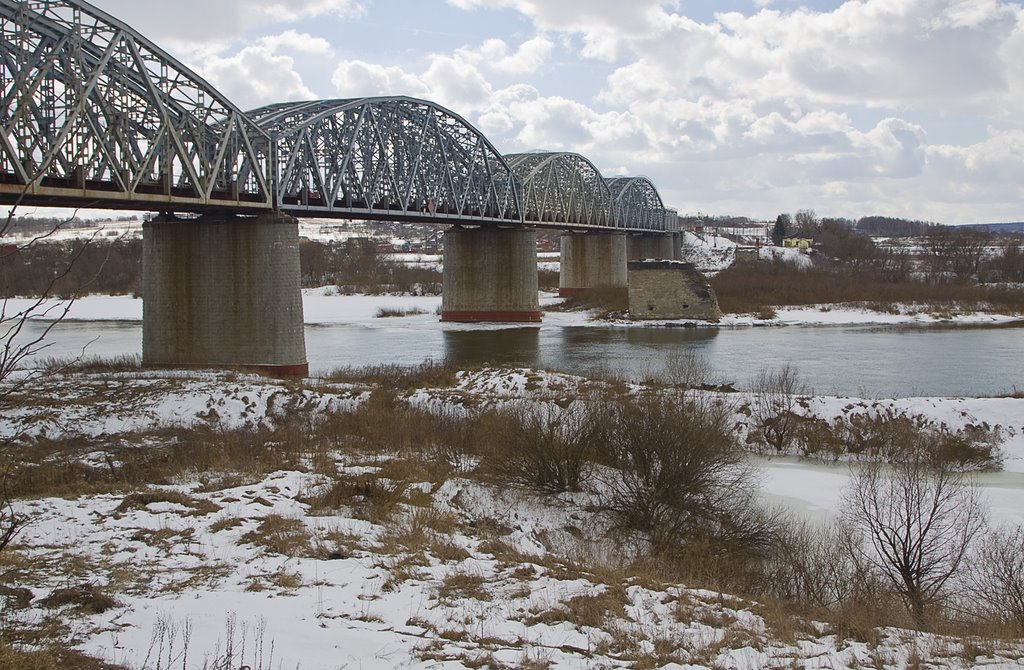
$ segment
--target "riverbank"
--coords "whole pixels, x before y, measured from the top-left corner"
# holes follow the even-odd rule
[[[1024,317],[972,311],[931,313],[916,305],[902,305],[884,312],[857,305],[814,305],[816,306],[776,308],[774,317],[766,319],[746,314],[727,314],[717,323],[680,320],[634,321],[623,319],[595,319],[592,311],[545,311],[544,320],[555,325],[645,327],[676,326],[714,327],[883,325],[1000,325],[1024,322]],[[336,286],[303,290],[304,321],[308,324],[377,323],[382,311],[399,315],[403,323],[422,327],[427,324],[436,324],[436,328],[499,328],[522,327],[522,324],[441,324],[438,318],[441,302],[441,296],[379,295],[340,295]],[[142,321],[143,298],[127,296],[90,295],[76,299],[65,319],[76,321]],[[7,301],[8,314],[31,307],[36,301],[26,298],[12,298]],[[541,306],[546,307],[562,302],[555,293],[541,293]],[[44,310],[37,310],[43,320],[58,315],[56,308],[48,313]]]
[[[372,438],[387,429],[379,422],[348,436],[359,421],[334,434],[315,427],[294,436],[280,425],[331,425],[363,409],[367,419],[392,417],[408,405],[437,416],[465,416],[473,408],[530,405],[566,406],[566,398],[588,394],[629,393],[631,387],[618,383],[523,368],[487,368],[395,378],[377,385],[358,380],[283,383],[233,372],[104,371],[57,374],[24,388],[16,410],[0,417],[0,438],[33,441],[50,456],[45,462],[72,464],[83,471],[123,468],[126,476],[142,472],[148,450],[192,449],[188,458],[157,459],[160,469],[144,486],[120,483],[113,490],[88,490],[101,482],[68,477],[63,493],[16,500],[15,509],[33,519],[19,537],[8,574],[19,600],[5,594],[8,624],[28,625],[54,616],[61,622],[49,634],[67,635],[80,650],[128,668],[152,668],[152,659],[231,659],[231,666],[334,668],[347,662],[363,668],[493,667],[612,668],[657,658],[657,667],[904,667],[911,660],[954,668],[1013,668],[1024,653],[1018,641],[990,639],[983,658],[965,653],[969,639],[893,627],[839,632],[830,623],[793,617],[783,609],[665,579],[663,574],[620,562],[627,551],[607,532],[607,518],[592,512],[593,493],[538,494],[525,488],[502,486],[474,473],[479,457],[459,451],[457,434],[435,446],[376,442]],[[1024,523],[1024,399],[917,399],[806,398],[807,412],[832,421],[857,411],[920,413],[955,428],[984,423],[1005,430],[1004,463],[1012,472],[982,475],[979,481],[995,523]],[[850,477],[849,465],[753,456],[763,501],[782,504],[809,519],[834,520]],[[312,444],[308,433],[336,436],[335,446]],[[376,392],[394,404],[372,404]]]

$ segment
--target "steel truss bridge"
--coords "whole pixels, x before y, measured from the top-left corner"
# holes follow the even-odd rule
[[[477,225],[515,225],[570,230],[668,231],[678,229],[676,211],[665,207],[653,183],[642,177],[603,178],[591,162],[579,154],[540,152],[502,156],[483,134],[457,114],[432,102],[405,97],[390,97],[282,103],[243,113],[208,83],[125,23],[80,0],[0,0],[0,204],[187,212],[256,213],[278,210],[295,216]]]

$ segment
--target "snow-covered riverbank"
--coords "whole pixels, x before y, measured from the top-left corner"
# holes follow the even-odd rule
[[[778,308],[773,319],[760,319],[752,315],[726,315],[718,324],[678,321],[656,321],[594,320],[590,312],[545,311],[544,322],[553,325],[647,327],[690,325],[713,327],[733,327],[787,325],[915,325],[938,324],[963,325],[993,325],[1024,321],[1023,317],[985,313],[972,313],[933,315],[912,305],[901,306],[898,311],[880,312],[857,306],[820,305],[816,306]],[[437,323],[436,328],[461,328],[466,326],[455,324],[440,324],[437,316],[441,303],[441,296],[379,295],[339,295],[335,286],[303,290],[304,321],[308,324],[369,323],[378,322],[377,312],[382,309],[409,312],[402,321],[420,326]],[[89,295],[74,301],[66,318],[78,321],[142,321],[143,299],[129,296]],[[33,307],[35,300],[16,298],[8,300],[8,314]],[[541,294],[541,306],[546,307],[562,302],[555,294]],[[60,312],[55,308],[48,311],[44,308],[35,311],[45,318],[55,318]],[[515,325],[471,324],[470,328],[516,327]]]
[[[84,651],[136,668],[191,667],[232,651],[232,667],[275,668],[457,668],[500,663],[505,667],[628,668],[628,653],[659,657],[666,668],[863,667],[880,658],[899,668],[914,654],[952,668],[974,667],[957,640],[889,629],[874,644],[836,638],[811,625],[791,642],[777,636],[765,614],[751,603],[678,585],[665,586],[623,575],[620,582],[567,568],[556,556],[565,551],[599,562],[608,547],[595,541],[603,523],[587,511],[587,496],[540,497],[523,490],[502,490],[455,474],[446,481],[414,483],[430,507],[408,506],[408,517],[368,520],[347,509],[313,513],[309,498],[324,487],[323,474],[288,470],[228,485],[211,483],[229,473],[196,473],[173,483],[150,487],[145,497],[109,494],[18,501],[17,508],[33,519],[19,539],[30,565],[32,606],[8,615],[33,620],[53,610],[56,597],[83,584],[113,599],[97,612],[61,609]],[[273,423],[285,409],[321,413],[351,410],[368,397],[359,384],[293,385],[236,373],[145,372],[56,375],[32,389],[32,402],[0,417],[0,438],[85,436],[96,444],[162,428],[256,429]],[[986,424],[1003,432],[1006,472],[979,478],[995,522],[1024,523],[1024,398],[870,400],[817,397],[805,399],[807,411],[828,421],[855,411],[893,411],[920,414],[950,427]],[[569,375],[525,369],[492,368],[459,374],[454,387],[414,389],[402,395],[409,403],[442,411],[505,401],[560,402],[596,382]],[[849,474],[847,466],[779,458],[755,460],[764,497],[813,518],[834,517]],[[334,466],[355,476],[377,473],[392,453],[373,458],[357,451],[338,451]],[[1011,668],[1024,652],[1008,646],[981,663],[987,668]],[[611,601],[600,625],[574,609],[601,597]],[[500,543],[479,529],[496,527]]]

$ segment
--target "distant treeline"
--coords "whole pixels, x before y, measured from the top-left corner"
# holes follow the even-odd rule
[[[7,235],[22,233],[30,233],[34,234],[47,233],[56,229],[74,229],[95,226],[97,222],[76,217],[67,218],[63,217],[14,217],[10,222],[10,227],[5,231]],[[111,219],[104,220],[125,221],[138,221],[138,215],[127,215]]]
[[[927,235],[936,228],[941,228],[939,224],[921,221],[879,216],[868,216],[858,220],[855,227],[860,231],[868,235],[883,237],[921,237]]]
[[[48,295],[67,297],[93,293],[117,295],[138,295],[141,290],[142,258],[142,240],[97,238],[92,240],[37,242],[21,248],[11,243],[0,247],[0,298]],[[363,238],[331,243],[302,240],[300,244],[301,277],[304,288],[334,285],[351,292],[414,292],[435,294],[441,291],[441,273],[434,268],[412,267],[395,261],[388,255],[379,252],[375,241]]]
[[[142,241],[137,239],[131,240],[98,238],[90,241],[49,242],[32,244],[24,248],[4,247],[0,254],[0,293],[3,297],[51,295],[65,297],[91,293],[114,294],[139,294],[141,281]]]

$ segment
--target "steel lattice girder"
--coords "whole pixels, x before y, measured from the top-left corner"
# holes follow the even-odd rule
[[[616,224],[613,198],[603,178],[591,162],[579,154],[560,152],[531,152],[504,156],[506,161],[522,183],[524,216],[526,222],[571,224],[575,226],[589,226],[607,228],[614,228]]]
[[[47,0],[40,2],[0,0],[0,80],[3,98],[0,104],[0,201],[11,203],[76,206],[97,203],[109,207],[197,210],[224,208],[240,211],[272,208],[270,138],[209,84],[126,25],[81,0]]]
[[[647,230],[669,230],[668,214],[659,193],[651,181],[644,177],[616,177],[604,179],[615,200],[616,213],[618,226],[623,228]]]
[[[277,104],[251,111],[248,115],[275,139],[278,207],[291,213],[386,219],[391,218],[437,220],[522,221],[518,182],[501,156],[481,133],[458,115],[429,101],[405,97],[382,97]]]

